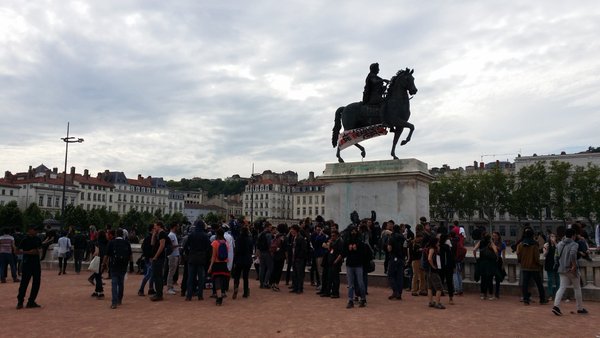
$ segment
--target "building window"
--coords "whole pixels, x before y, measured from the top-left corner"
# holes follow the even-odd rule
[[[306,214],[306,207],[303,207],[302,210],[302,215],[305,216]]]
[[[81,192],[81,199],[84,200],[85,198],[85,193],[83,192]]]
[[[303,196],[302,199],[302,204],[306,204],[306,196]]]
[[[309,204],[312,204],[312,196],[309,196]]]
[[[517,226],[515,225],[511,225],[510,228],[510,236],[512,237],[516,237],[517,235]]]
[[[2,189],[2,195],[5,195],[5,189]]]
[[[55,207],[57,208],[59,207],[60,199],[58,196],[55,200]]]
[[[50,207],[52,206],[52,196],[47,196],[47,206]]]

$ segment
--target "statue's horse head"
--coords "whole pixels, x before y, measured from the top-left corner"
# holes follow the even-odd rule
[[[407,90],[410,95],[415,95],[418,90],[414,83],[414,79],[413,75],[414,69],[410,70],[411,69],[407,68],[398,71],[395,76],[391,80],[388,89],[388,95],[400,94],[394,92],[399,91],[404,91],[404,94]]]

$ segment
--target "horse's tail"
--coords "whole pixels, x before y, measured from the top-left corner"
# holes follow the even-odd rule
[[[339,133],[342,127],[341,116],[342,118],[342,113],[344,109],[344,107],[340,107],[335,111],[334,126],[332,132],[332,145],[334,148],[337,147]]]

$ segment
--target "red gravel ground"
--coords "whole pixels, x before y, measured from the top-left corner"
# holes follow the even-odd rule
[[[18,283],[0,284],[0,337],[160,337],[386,337],[419,336],[438,337],[442,336],[475,337],[600,337],[600,303],[585,303],[589,315],[569,314],[576,309],[574,302],[562,304],[563,316],[557,317],[551,313],[551,305],[523,305],[513,296],[494,301],[482,301],[476,293],[455,298],[456,305],[448,305],[446,310],[428,309],[426,297],[414,297],[404,292],[402,301],[388,301],[389,289],[370,287],[367,308],[345,309],[346,297],[338,299],[320,298],[314,294],[314,288],[307,284],[303,295],[289,294],[284,286],[281,293],[259,289],[256,281],[252,280],[250,298],[225,299],[222,307],[217,307],[206,291],[204,301],[185,302],[183,297],[166,295],[165,302],[152,303],[147,297],[136,296],[141,275],[129,275],[122,306],[115,310],[110,309],[110,281],[106,280],[105,292],[107,296],[103,301],[89,297],[94,288],[87,282],[87,273],[58,276],[55,271],[43,270],[41,290],[37,302],[42,305],[41,309],[15,309]],[[346,287],[342,284],[341,292],[346,293]]]

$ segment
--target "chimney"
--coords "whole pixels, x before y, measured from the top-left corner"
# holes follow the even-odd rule
[[[498,160],[496,160],[496,167],[499,168],[500,168],[500,161]]]
[[[70,174],[71,175],[75,175],[75,172],[76,168],[75,167],[71,167]]]
[[[32,166],[29,166],[29,168],[27,178],[32,178],[33,176],[33,171]]]
[[[477,169],[478,168],[478,164],[477,161],[474,161],[474,166],[473,164],[474,169]]]
[[[52,169],[52,173],[54,174],[58,174],[58,169],[59,168],[55,167]]]
[[[480,162],[479,164],[479,168],[482,169],[484,169],[484,162]]]
[[[89,178],[89,171],[88,169],[84,169],[84,176],[85,178]]]
[[[9,171],[5,171],[5,173],[4,178],[8,180],[9,179],[12,177],[12,173]]]
[[[309,173],[309,180],[314,180],[315,178],[314,173],[315,172],[311,171]]]

